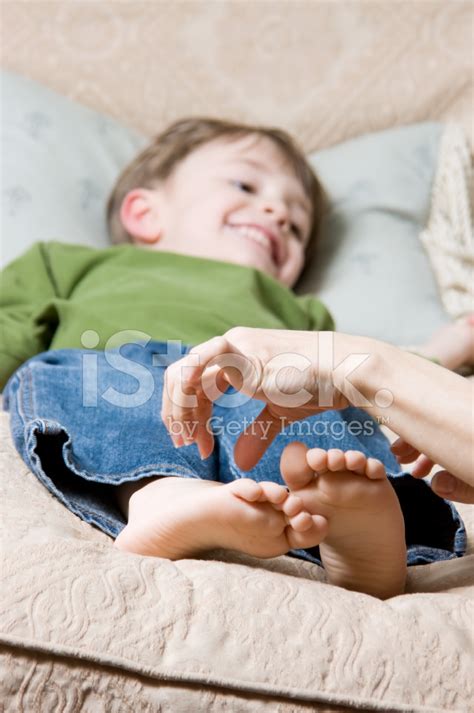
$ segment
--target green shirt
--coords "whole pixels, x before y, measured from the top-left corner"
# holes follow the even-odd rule
[[[137,333],[127,339],[118,334],[118,343],[152,339],[161,341],[181,340],[183,344],[196,344],[220,334],[235,326],[306,330],[333,330],[333,320],[323,304],[311,296],[298,297],[290,290],[259,270],[230,263],[138,248],[129,244],[102,249],[52,242],[36,244],[2,271],[0,287],[0,389],[12,374],[28,358],[49,349],[94,347],[103,350],[110,338],[127,329]],[[99,339],[81,341],[81,337],[88,329],[96,332]]]

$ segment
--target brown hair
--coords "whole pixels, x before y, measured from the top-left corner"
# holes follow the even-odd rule
[[[312,227],[306,250],[307,259],[312,255],[319,232],[322,217],[326,207],[326,196],[322,186],[302,152],[290,136],[281,129],[241,124],[209,118],[190,118],[177,121],[155,137],[151,144],[146,148],[126,167],[117,180],[109,198],[107,206],[107,222],[112,243],[118,244],[133,241],[131,236],[123,227],[120,217],[121,204],[128,192],[136,188],[152,188],[169,177],[179,162],[200,146],[220,138],[232,138],[236,139],[252,134],[270,139],[279,149],[300,181],[310,201],[312,208]]]

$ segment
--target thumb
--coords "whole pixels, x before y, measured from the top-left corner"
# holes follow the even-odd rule
[[[273,416],[266,405],[255,420],[246,428],[237,441],[234,450],[234,458],[238,467],[245,471],[251,470],[259,461],[273,441],[280,432],[282,428],[282,423],[280,418]]]
[[[444,470],[438,472],[433,478],[431,482],[431,489],[439,496],[452,501],[470,504],[474,504],[474,487],[457,478],[450,473]]]

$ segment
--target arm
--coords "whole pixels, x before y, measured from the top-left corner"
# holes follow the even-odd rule
[[[53,279],[48,267],[45,243],[37,243],[22,256],[7,266],[0,275],[0,390],[3,388],[11,374],[25,361],[32,356],[47,349],[51,337],[46,324],[38,324],[35,320],[35,314],[43,303],[57,295]]]
[[[45,243],[36,243],[23,255],[8,265],[0,275],[0,391],[13,372],[23,363],[35,355],[48,349],[57,326],[58,316],[56,306],[57,300],[68,300],[74,288],[87,272],[91,265],[102,259],[107,259],[108,249],[100,251],[81,245],[64,244],[52,241]]]
[[[365,410],[375,417],[389,418],[388,424],[391,429],[421,452],[469,485],[474,486],[473,457],[473,390],[472,383],[448,370],[422,358],[402,351],[387,344],[373,340],[373,349],[370,361],[360,367],[353,382],[373,405]],[[384,409],[376,405],[376,394],[381,388],[389,390],[393,396],[393,403]]]

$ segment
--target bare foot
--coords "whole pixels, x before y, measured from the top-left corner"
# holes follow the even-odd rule
[[[229,549],[264,558],[279,556],[295,548],[311,547],[317,545],[327,532],[327,522],[323,517],[302,512],[302,507],[294,509],[291,526],[283,511],[283,505],[288,497],[287,489],[273,482],[258,482],[245,478],[226,484],[196,479],[167,476],[148,481],[130,496],[128,512],[128,524],[115,540],[115,546],[119,549],[140,554],[166,558],[174,560],[195,556],[205,551],[217,548]]]
[[[297,509],[324,516],[329,522],[329,532],[320,546],[321,557],[329,580],[333,584],[372,595],[384,599],[403,593],[406,575],[406,548],[404,534],[404,521],[398,499],[386,476],[383,464],[357,451],[344,452],[337,450],[308,449],[304,444],[296,442],[286,446],[281,459],[281,473],[291,492],[282,509],[290,519]]]
[[[474,313],[465,316],[455,322],[445,325],[435,332],[427,343],[416,349],[419,353],[429,358],[434,358],[438,360],[441,365],[449,369],[454,370],[461,367],[474,365]]]

